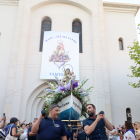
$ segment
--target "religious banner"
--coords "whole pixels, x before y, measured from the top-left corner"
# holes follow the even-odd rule
[[[64,68],[69,68],[72,73],[74,71],[75,76],[76,74],[76,80],[79,80],[79,35],[78,33],[68,32],[61,32],[49,31],[45,31],[44,34],[43,51],[42,56],[41,71],[40,75],[40,79],[55,79],[54,76],[56,76],[61,79],[64,75]]]

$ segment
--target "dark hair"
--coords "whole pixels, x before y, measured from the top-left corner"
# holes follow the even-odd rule
[[[123,125],[121,128],[124,129]]]
[[[95,108],[95,105],[91,104],[86,104],[86,107],[90,105],[94,108]]]
[[[115,126],[113,124],[113,129],[115,129]]]
[[[26,124],[21,124],[21,127],[24,125]]]
[[[30,124],[26,124],[26,126],[28,125]]]
[[[38,120],[38,118],[34,118],[34,122],[36,120]]]
[[[129,121],[125,121],[125,128],[126,130],[133,129],[132,123]]]
[[[51,108],[52,111],[53,108],[58,107],[60,107],[56,104],[53,104],[49,106],[49,112]]]
[[[17,118],[13,117],[10,119],[10,124],[13,123],[15,124],[18,120]]]
[[[11,124],[12,123],[8,123],[7,126]]]

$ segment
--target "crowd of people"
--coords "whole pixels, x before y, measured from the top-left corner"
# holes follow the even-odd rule
[[[21,123],[19,119],[13,117],[10,119],[10,123],[6,123],[6,116],[3,116],[0,120],[0,140],[108,140],[134,140],[136,139],[140,140],[140,131],[137,123],[132,124],[130,121],[125,121],[123,126],[119,126],[116,130],[115,127],[107,120],[103,111],[99,112],[96,116],[96,109],[94,105],[92,104],[87,104],[86,106],[87,114],[90,116],[81,123],[81,121],[76,122],[73,126],[67,126],[60,120],[58,118],[60,111],[60,110],[58,105],[50,105],[49,110],[49,115],[47,116],[44,109],[43,111],[42,111],[39,118],[35,118],[32,124],[32,122],[25,124],[26,120]]]
[[[140,140],[140,130],[138,126],[138,123],[135,122],[133,125],[130,121],[125,121],[124,125],[117,127],[117,128],[116,130],[114,126],[113,125],[113,129],[112,131],[106,130],[106,135],[107,133],[108,140],[112,139],[113,140],[121,140],[125,139],[123,140],[127,139],[131,140],[135,139]]]

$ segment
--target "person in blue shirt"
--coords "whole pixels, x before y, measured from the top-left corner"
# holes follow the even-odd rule
[[[71,140],[74,140],[74,133],[76,133],[76,129],[79,127],[75,126],[78,124],[74,123],[73,126],[69,126],[67,129],[70,135]]]
[[[70,133],[69,134],[68,130],[66,130],[67,140],[71,140]]]
[[[8,125],[7,127],[5,127],[5,131],[6,131],[6,136],[9,134],[9,131],[10,131],[10,135],[15,137],[19,137],[21,134],[20,132],[17,132],[17,125],[19,120],[17,118],[14,117],[10,119],[10,125]],[[10,131],[11,130],[11,131]]]
[[[72,127],[68,127],[67,130],[69,132],[71,140],[73,140],[73,132]]]
[[[89,137],[90,140],[107,140],[106,132],[105,130],[105,126],[108,130],[112,131],[113,129],[113,125],[105,118],[105,114],[103,112],[102,115],[100,111],[97,116],[96,113],[96,109],[94,105],[92,104],[87,104],[86,106],[86,110],[89,116],[89,118],[87,118],[87,119],[83,121],[83,127],[85,131],[85,132]]]
[[[60,110],[58,105],[54,104],[49,106],[49,114],[48,118],[46,115],[45,118],[43,113],[42,112],[39,118],[36,122],[32,127],[31,132],[33,133],[37,133],[38,136],[37,137],[38,140],[60,140],[61,137],[62,139],[63,140],[67,140],[66,134],[65,127],[62,121],[58,119],[59,113],[60,115]]]
[[[77,122],[78,128],[75,134],[75,136],[77,139],[78,140],[87,140],[87,137],[88,139],[89,140],[89,139],[84,130],[82,128],[81,122]]]
[[[71,140],[70,134],[66,128],[66,132],[67,140]],[[63,140],[61,138],[60,136],[60,140]]]
[[[28,129],[28,140],[36,140],[37,138],[37,134],[36,133],[32,133],[31,130],[32,126],[31,125]],[[33,124],[39,119],[37,118],[35,118],[33,122]]]

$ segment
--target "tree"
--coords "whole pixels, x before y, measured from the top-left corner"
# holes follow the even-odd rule
[[[130,48],[129,55],[131,60],[134,60],[135,66],[132,66],[128,69],[131,69],[132,73],[132,75],[126,75],[132,78],[133,77],[138,77],[136,78],[140,77],[140,46],[138,41],[134,40],[132,48],[131,46],[128,46],[129,50]],[[140,79],[138,83],[133,83],[129,82],[128,84],[135,88],[139,88],[140,86]],[[137,29],[139,29],[140,31],[140,24],[139,24]]]

